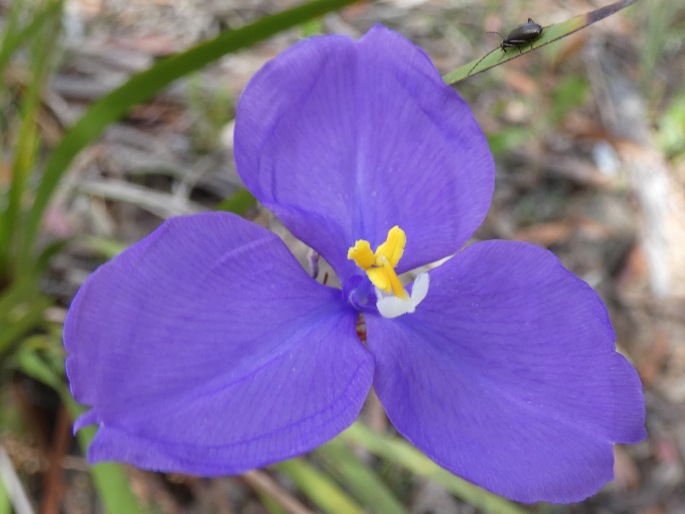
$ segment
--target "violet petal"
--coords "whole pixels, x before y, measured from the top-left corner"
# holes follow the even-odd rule
[[[76,428],[95,422],[100,427],[89,451],[89,461],[118,460],[149,469],[208,475],[236,473],[301,454],[329,440],[355,420],[370,387],[374,362],[355,334],[356,311],[343,302],[341,292],[316,283],[305,272],[278,237],[259,226],[227,213],[210,213],[168,220],[155,232],[97,270],[80,289],[66,318],[64,340],[68,353],[67,372],[75,399],[92,407],[76,424]]]
[[[585,283],[566,270],[552,253],[525,243],[493,241],[474,244],[430,273],[430,291],[415,313],[390,320],[377,316],[366,316],[368,344],[376,360],[375,388],[395,428],[441,466],[494,492],[519,501],[575,502],[590,496],[612,478],[612,443],[633,443],[645,438],[644,400],[638,375],[624,357],[615,352],[614,333],[604,307],[596,293]]]
[[[247,85],[238,103],[235,134],[235,156],[239,174],[250,191],[277,215],[297,237],[318,251],[336,270],[342,282],[357,269],[347,258],[347,250],[358,239],[367,239],[374,248],[384,241],[391,226],[398,225],[408,234],[405,255],[398,268],[401,272],[457,252],[480,224],[489,208],[494,184],[494,166],[487,142],[466,103],[447,85],[424,52],[398,33],[376,24],[358,43],[344,36],[313,37],[296,44],[263,67]]]

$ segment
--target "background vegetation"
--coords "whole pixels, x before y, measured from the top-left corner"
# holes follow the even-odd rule
[[[444,0],[322,1],[305,4],[288,0],[137,0],[0,0],[0,493],[0,513],[302,513],[311,512],[561,514],[581,513],[672,514],[685,512],[685,94],[682,87],[685,67],[685,7],[668,0],[640,0],[629,8],[567,38],[457,83],[455,87],[470,102],[498,160],[498,180],[493,209],[476,237],[527,240],[554,250],[566,265],[597,289],[610,307],[620,349],[635,363],[646,387],[649,439],[640,445],[616,449],[616,480],[582,505],[514,505],[445,473],[391,431],[376,400],[370,399],[359,423],[311,455],[237,477],[210,479],[149,473],[112,463],[88,467],[82,455],[93,430],[71,436],[71,421],[79,412],[65,385],[60,327],[71,298],[88,273],[170,216],[218,208],[240,213],[281,233],[297,253],[303,251],[241,187],[232,162],[232,124],[236,99],[248,79],[261,65],[304,35],[327,31],[360,37],[375,21],[394,28],[424,48],[443,72],[470,70],[473,61],[501,43],[489,30],[505,33],[530,18],[546,27],[603,5],[592,1]]]

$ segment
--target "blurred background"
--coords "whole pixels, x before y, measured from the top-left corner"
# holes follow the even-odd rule
[[[643,380],[647,404],[649,439],[637,445],[616,448],[615,480],[587,502],[571,506],[510,504],[439,471],[394,435],[373,398],[364,411],[359,429],[306,457],[237,477],[211,479],[150,473],[120,465],[88,466],[83,456],[88,430],[77,441],[71,434],[72,419],[78,412],[64,384],[61,327],[71,297],[92,270],[172,216],[219,208],[234,211],[288,235],[242,189],[232,160],[232,129],[237,97],[248,80],[263,64],[303,36],[320,32],[361,36],[374,22],[384,23],[423,47],[444,74],[499,46],[497,31],[505,34],[531,17],[544,27],[607,4],[584,0],[395,0],[360,2],[288,28],[255,44],[240,40],[236,50],[196,70],[190,65],[166,88],[153,75],[112,100],[113,109],[92,110],[98,100],[161,60],[258,19],[301,4],[291,0],[0,0],[0,221],[0,477],[0,513],[252,513],[364,512],[428,514],[518,513],[563,514],[580,513],[685,514],[685,3],[669,0],[643,0],[575,34],[457,84],[456,89],[469,102],[488,137],[499,169],[493,207],[476,237],[526,240],[550,249],[572,270],[598,291],[610,309],[619,348],[635,365]],[[151,95],[141,103],[131,100],[130,91]],[[80,130],[63,137],[76,122]]]

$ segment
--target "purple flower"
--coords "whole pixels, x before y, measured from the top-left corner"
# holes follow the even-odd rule
[[[89,461],[120,460],[144,468],[204,475],[234,474],[301,454],[329,440],[355,420],[372,384],[396,429],[441,466],[492,491],[520,501],[571,502],[591,495],[612,477],[613,443],[634,443],[644,438],[644,401],[636,372],[615,349],[614,333],[602,302],[589,286],[565,269],[550,252],[522,242],[492,241],[473,244],[406,287],[396,275],[459,252],[483,220],[491,202],[495,167],[485,139],[465,102],[445,83],[424,53],[398,34],[377,25],[358,42],[337,35],[303,40],[265,66],[248,84],[238,104],[235,139],[236,166],[247,188],[297,236],[333,266],[343,288],[332,288],[311,279],[279,238],[258,225],[224,212],[175,218],[95,272],[76,295],[64,325],[68,374],[75,399],[92,407],[75,425],[100,425],[88,453]],[[361,311],[367,327],[367,344],[360,342],[355,327]]]

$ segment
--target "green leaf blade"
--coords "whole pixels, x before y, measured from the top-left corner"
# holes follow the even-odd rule
[[[347,442],[360,445],[372,453],[406,469],[418,475],[431,479],[459,498],[489,514],[527,514],[524,510],[513,503],[485,490],[454,475],[440,467],[404,440],[391,436],[379,434],[357,422],[339,436]]]
[[[316,450],[316,455],[320,457],[327,471],[334,476],[371,512],[387,512],[395,514],[408,514],[401,503],[390,491],[384,482],[365,464],[356,457],[349,446],[339,439],[335,439]]]
[[[78,153],[100,136],[109,125],[123,117],[133,106],[149,99],[177,79],[192,73],[230,53],[245,48],[285,30],[295,27],[305,22],[354,3],[359,0],[314,0],[307,3],[279,13],[264,17],[239,29],[224,33],[209,41],[200,44],[182,53],[166,58],[145,71],[134,76],[121,86],[94,103],[67,133],[48,158],[27,225],[22,254],[24,258],[28,257],[32,249],[43,213],[60,179]]]
[[[614,3],[572,18],[564,22],[544,27],[541,35],[529,44],[503,50],[497,47],[483,57],[474,60],[443,76],[444,83],[453,85],[472,76],[509,61],[571,34],[625,8],[638,0],[621,0]]]
[[[324,474],[302,459],[292,459],[275,465],[277,469],[290,478],[307,497],[323,512],[339,514],[363,514],[363,509]]]

